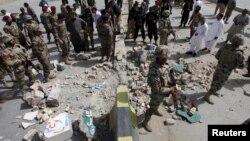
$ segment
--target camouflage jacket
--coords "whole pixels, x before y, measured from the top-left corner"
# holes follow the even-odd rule
[[[15,22],[12,22],[11,25],[6,25],[8,24],[4,25],[3,29],[5,33],[9,34],[16,38],[19,38],[20,36],[20,34],[22,34],[21,30],[20,30]]]
[[[43,13],[40,15],[41,23],[43,24],[45,29],[48,30],[52,30],[52,27],[53,19],[51,14],[47,12],[48,13]]]
[[[243,51],[239,49],[234,48],[231,44],[227,44],[227,45],[219,49],[219,50],[216,54],[215,56],[217,60],[218,58],[218,66],[221,67],[226,68],[230,70],[237,68],[241,68],[244,67],[244,58]]]
[[[3,50],[2,54],[1,52],[1,57],[6,65],[11,67],[13,66],[14,68],[20,66],[20,65],[25,63],[29,58],[29,55],[26,49],[20,45],[19,44],[15,44],[14,47],[9,47]]]
[[[156,94],[160,94],[161,90],[162,87],[166,87],[168,83],[169,79],[170,80],[169,76],[169,72],[167,66],[165,66],[161,67],[156,61],[156,60],[152,62],[149,67],[148,77],[147,82],[148,84],[151,88],[152,93]]]

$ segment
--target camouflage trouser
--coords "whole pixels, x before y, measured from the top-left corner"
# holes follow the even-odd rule
[[[168,40],[169,32],[167,30],[161,29],[160,32],[160,45],[167,45],[168,44]]]
[[[19,86],[20,91],[23,91],[24,89],[24,84],[25,86],[24,82],[25,83],[24,79],[25,77],[24,78],[25,75],[28,76],[30,82],[33,83],[35,80],[34,76],[32,72],[32,67],[26,67],[26,65],[19,65],[21,66],[14,67],[14,71],[15,77]]]
[[[62,50],[62,57],[64,58],[69,56],[70,47],[69,46],[69,39],[67,37],[64,37],[60,38],[62,42],[59,42],[60,46],[60,47]]]
[[[144,123],[146,123],[150,120],[152,115],[158,110],[159,106],[163,101],[164,97],[164,95],[156,94],[152,93],[151,95],[151,99],[149,104],[150,106],[150,108],[146,111],[145,116]]]
[[[89,43],[88,36],[90,39],[90,43],[92,48],[94,48],[94,44],[93,33],[93,29],[91,28],[87,28],[87,32],[84,32],[84,39],[86,42],[86,48],[89,49]]]
[[[38,50],[33,47],[32,53],[33,51],[34,56],[37,56],[38,60],[42,65],[43,67],[43,71],[45,79],[49,77],[50,71],[50,65],[49,54],[48,49],[47,47],[39,48]]]
[[[211,86],[208,92],[209,94],[213,94],[220,90],[223,86],[224,84],[228,79],[233,69],[229,69],[224,67],[220,67],[218,65],[214,73],[213,78],[211,85]]]
[[[101,56],[104,57],[105,56],[109,58],[111,54],[112,48],[112,40],[104,39],[102,38],[100,42],[101,42]]]

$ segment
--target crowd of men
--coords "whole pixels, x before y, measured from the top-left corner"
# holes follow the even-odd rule
[[[42,67],[44,76],[44,82],[48,82],[50,78],[50,57],[47,45],[44,41],[42,36],[43,32],[38,24],[42,24],[46,32],[48,44],[52,43],[51,40],[51,34],[53,35],[58,51],[61,55],[65,64],[70,65],[72,59],[70,56],[70,48],[72,43],[75,52],[79,53],[83,51],[86,52],[96,49],[93,37],[94,29],[95,24],[101,45],[101,57],[100,62],[111,60],[111,53],[113,48],[114,34],[121,34],[121,30],[120,26],[121,16],[122,0],[105,0],[105,9],[98,11],[95,0],[75,0],[73,6],[68,5],[68,0],[62,0],[59,13],[55,6],[51,6],[44,0],[39,3],[42,9],[42,13],[39,19],[34,10],[30,7],[28,3],[24,3],[24,7],[21,7],[19,16],[15,13],[8,13],[5,9],[0,12],[4,15],[2,20],[6,23],[3,28],[4,33],[1,33],[0,42],[0,61],[1,65],[0,70],[0,79],[4,86],[8,87],[4,79],[5,74],[9,74],[11,79],[14,81],[13,70],[18,83],[21,94],[24,94],[24,75],[28,76],[30,85],[34,84],[35,78],[31,70],[34,66],[27,50],[32,49],[32,56],[37,58]],[[175,93],[176,89],[168,79],[163,78],[164,74],[160,71],[167,61],[168,50],[162,46],[168,44],[168,36],[171,35],[176,39],[176,31],[172,26],[170,16],[175,5],[182,6],[182,15],[179,28],[186,28],[188,22],[190,30],[190,36],[188,39],[191,45],[190,50],[185,53],[196,57],[200,51],[211,52],[216,45],[219,37],[223,34],[224,26],[224,21],[226,24],[236,6],[236,0],[218,0],[214,15],[217,17],[210,27],[202,13],[203,3],[201,0],[186,0],[182,1],[178,0],[156,0],[154,5],[149,8],[149,0],[143,0],[142,4],[137,1],[129,0],[128,30],[125,34],[127,39],[132,38],[135,43],[140,31],[144,44],[147,35],[151,44],[153,39],[157,47],[155,53],[155,59],[150,65],[148,77],[148,84],[151,88],[152,93],[151,96],[150,106],[145,115],[145,119],[143,125],[147,131],[152,131],[148,123],[153,114],[161,116],[163,115],[157,110],[165,95],[171,93]],[[230,40],[231,44],[227,44],[218,51],[215,56],[218,61],[211,86],[208,92],[204,97],[204,100],[213,105],[213,101],[210,98],[211,95],[217,95],[217,91],[221,89],[233,70],[238,67],[240,68],[244,67],[244,59],[243,52],[238,47],[244,43],[243,35],[245,27],[249,24],[248,10],[244,9],[241,14],[234,17],[232,25],[229,30],[225,44]],[[248,66],[248,74],[243,76],[250,77],[249,64]],[[206,47],[201,47],[204,41]],[[190,18],[190,12],[192,13]]]
[[[71,65],[72,58],[70,56],[70,48],[72,43],[75,53],[86,52],[96,50],[94,39],[94,26],[95,24],[98,34],[99,40],[101,44],[101,58],[99,62],[110,61],[112,49],[114,34],[120,34],[120,21],[121,7],[113,0],[107,2],[105,8],[101,12],[97,10],[95,0],[76,0],[72,7],[69,5],[68,0],[62,0],[59,13],[55,6],[50,6],[46,0],[42,0],[39,4],[42,10],[39,18],[32,7],[26,2],[22,5],[25,7],[20,7],[20,13],[10,13],[3,9],[1,12],[3,16],[2,20],[5,24],[3,28],[4,33],[0,32],[0,43],[1,47],[0,54],[1,72],[0,79],[5,87],[9,87],[4,78],[6,74],[10,75],[11,79],[17,81],[21,95],[25,94],[24,85],[25,87],[24,75],[28,76],[29,80],[29,85],[31,85],[35,82],[35,78],[32,69],[37,69],[38,67],[34,65],[31,59],[33,58],[37,58],[43,71],[44,83],[55,77],[55,76],[50,73],[51,68],[50,59],[50,54],[47,45],[53,43],[51,40],[51,33],[54,38],[55,44],[62,58],[62,61],[67,65]],[[48,42],[46,44],[42,36],[43,31],[40,25],[44,26]],[[31,49],[32,54],[28,53]],[[15,79],[14,78],[13,73],[15,75]]]

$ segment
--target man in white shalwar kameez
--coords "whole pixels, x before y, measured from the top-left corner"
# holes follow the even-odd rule
[[[224,27],[223,14],[219,13],[216,17],[216,21],[214,21],[210,28],[209,27],[208,33],[205,39],[205,49],[204,47],[203,51],[207,51],[208,53],[212,51],[212,49],[216,46],[217,42],[217,41],[219,37],[223,32]]]
[[[205,23],[205,19],[203,16],[200,18],[199,25],[196,30],[196,31],[192,37],[190,41],[191,47],[189,51],[185,53],[188,54],[189,54],[193,56],[194,58],[200,50],[205,37],[206,37],[208,30],[208,26],[206,22]]]

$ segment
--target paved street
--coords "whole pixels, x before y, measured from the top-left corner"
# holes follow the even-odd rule
[[[250,84],[250,80],[242,77],[241,74],[247,73],[245,68],[237,73],[232,73],[230,79],[219,93],[224,96],[219,98],[215,97],[212,97],[216,104],[212,106],[206,103],[202,100],[198,100],[197,102],[202,121],[201,123],[190,124],[185,121],[178,120],[175,125],[169,126],[165,126],[163,123],[166,118],[171,118],[172,115],[167,112],[163,105],[160,107],[160,111],[165,115],[162,117],[153,116],[150,124],[154,131],[151,133],[146,132],[143,128],[139,128],[140,140],[143,141],[207,141],[207,124],[240,124],[250,116],[250,97],[244,96],[242,86]],[[27,112],[30,112],[30,108],[18,97],[15,97],[15,91],[10,93],[7,89],[0,88],[0,96],[4,95],[7,99],[6,102],[1,104],[2,110],[0,110],[0,116],[1,120],[0,125],[0,141],[21,141],[22,137],[30,128],[25,130],[20,126],[20,122],[15,118]],[[172,24],[175,28],[177,32],[177,40],[175,43],[172,36],[170,36],[169,51],[170,49],[170,61],[174,61],[181,57],[192,62],[202,60],[204,64],[217,63],[217,61],[214,57],[215,53],[222,44],[221,42],[225,41],[226,36],[226,32],[231,25],[233,17],[240,13],[234,12],[224,30],[225,34],[219,38],[219,44],[212,54],[202,54],[195,58],[189,57],[184,54],[188,51],[190,46],[186,39],[189,35],[189,28],[178,28],[181,16],[181,9],[178,7],[174,7],[171,17]],[[210,2],[204,1],[205,5],[201,13],[206,17],[207,23],[211,24],[215,19],[213,15],[215,4]],[[9,12],[19,12],[19,8],[28,0],[21,0],[14,2],[0,5],[0,9],[5,9]],[[193,99],[199,99],[206,93],[207,89],[196,89],[192,91],[186,91],[185,93]],[[246,37],[246,41],[243,47],[246,56],[248,56],[250,52],[249,47],[250,41],[249,37],[250,33],[250,25],[248,25],[245,32]],[[41,12],[41,8],[38,5],[38,0],[33,0],[29,2],[39,16]],[[67,68],[66,73],[70,74],[78,72],[76,68],[80,68],[85,64],[81,63],[82,66],[74,65],[72,70],[71,66]],[[248,0],[237,0],[237,6],[250,8]],[[49,47],[52,52],[53,59],[58,58],[58,54],[56,51],[55,45],[50,45]],[[132,40],[126,40],[125,43],[127,49],[131,49],[131,47],[136,46]],[[50,1],[50,6],[55,5],[60,12],[59,7],[62,1]],[[96,0],[98,9],[102,9],[104,7],[103,0]],[[0,30],[2,30],[3,24],[0,20]],[[85,63],[91,66],[93,62],[96,63],[96,59],[95,61],[90,61],[90,64]],[[150,5],[154,4],[154,0],[150,0]],[[137,41],[141,42],[142,38],[138,38]],[[69,0],[71,5],[74,0]],[[126,32],[127,26],[123,26]],[[97,39],[97,35],[95,33],[95,39]],[[99,47],[99,42],[95,44]],[[59,78],[63,77],[62,73]],[[34,128],[37,128],[35,124]],[[147,42],[149,42],[147,37]]]

